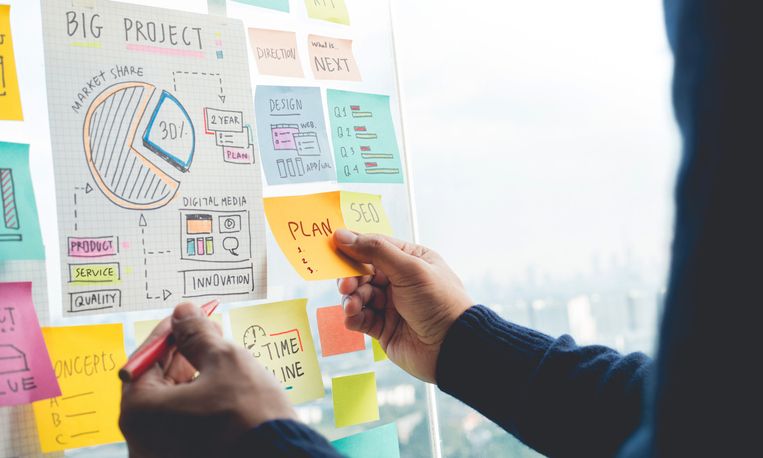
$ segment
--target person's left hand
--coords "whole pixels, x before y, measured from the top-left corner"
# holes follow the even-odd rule
[[[120,423],[131,456],[145,457],[194,456],[225,456],[243,433],[269,420],[297,418],[279,383],[245,350],[223,340],[219,328],[201,312],[200,308],[188,303],[177,305],[172,317],[161,322],[145,342],[150,342],[171,326],[178,349],[133,382],[123,384]],[[200,373],[195,377],[197,367]]]

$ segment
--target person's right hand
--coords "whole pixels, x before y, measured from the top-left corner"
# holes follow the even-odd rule
[[[366,333],[378,340],[390,359],[409,373],[426,382],[435,383],[436,366],[440,348],[451,325],[473,304],[458,277],[437,253],[424,247],[400,241],[387,236],[356,234],[345,229],[339,229],[334,234],[333,240],[340,251],[352,259],[372,266],[373,275],[340,279],[338,283],[339,292],[344,295],[345,326],[349,329]]]
[[[156,364],[134,382],[124,383],[119,424],[126,439],[131,457],[208,456],[226,456],[239,438],[249,430],[272,420],[297,418],[279,382],[244,349],[223,340],[221,333],[198,307],[185,303],[177,306],[171,318],[159,324],[147,341],[157,339],[165,329],[171,327],[178,349],[160,364]]]

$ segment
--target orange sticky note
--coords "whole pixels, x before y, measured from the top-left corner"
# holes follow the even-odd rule
[[[248,32],[251,46],[259,73],[266,75],[303,78],[304,74],[300,60],[295,32],[250,28]]]
[[[0,115],[0,119],[5,120],[23,120],[22,109],[18,84],[10,21],[10,5],[0,5]]]
[[[264,207],[271,231],[284,254],[297,272],[306,280],[322,280],[364,275],[370,273],[366,266],[357,263],[338,253],[333,244],[332,235],[337,229],[346,227],[340,205],[340,192],[335,192],[296,196],[264,198]]]
[[[312,70],[316,79],[321,80],[334,80],[357,81],[361,81],[361,75],[352,48],[352,40],[314,35],[308,35],[308,47]]]
[[[364,350],[365,346],[364,334],[347,329],[344,324],[344,313],[341,305],[334,306],[318,308],[316,313],[319,335],[321,346],[321,352],[324,357]]]

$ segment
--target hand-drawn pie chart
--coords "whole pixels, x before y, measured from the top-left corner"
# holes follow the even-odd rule
[[[162,91],[157,97],[153,97],[157,90],[153,85],[142,82],[127,82],[114,85],[106,89],[92,102],[84,121],[83,136],[86,160],[97,186],[110,201],[123,208],[138,210],[149,210],[159,208],[173,200],[181,183],[157,165],[159,159],[164,160],[182,173],[188,172],[192,163],[195,146],[195,131],[187,111],[175,97],[166,91]],[[138,131],[147,113],[151,115],[142,133]]]

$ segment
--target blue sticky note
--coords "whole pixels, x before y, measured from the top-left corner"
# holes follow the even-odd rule
[[[289,12],[289,0],[234,0],[235,2],[251,5],[285,12]]]
[[[29,145],[0,142],[0,260],[43,260],[45,256],[40,229],[29,167]]]
[[[273,185],[336,180],[336,175],[326,129],[322,99],[320,89],[315,87],[267,86],[257,86],[255,99],[256,123],[263,168],[268,184]]]
[[[397,140],[391,114],[389,96],[336,90],[327,90],[329,114],[337,170],[338,182],[371,183],[403,183],[403,174]]]
[[[399,444],[396,425],[393,423],[367,430],[357,434],[333,441],[332,444],[340,453],[350,458],[400,458]]]

